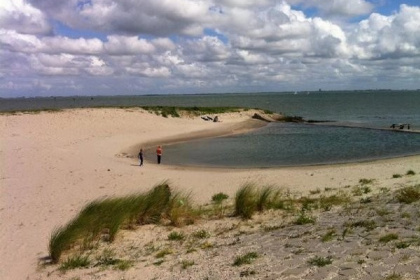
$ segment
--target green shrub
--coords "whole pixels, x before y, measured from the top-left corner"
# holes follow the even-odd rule
[[[393,174],[392,178],[400,178],[403,176],[400,174]]]
[[[408,170],[406,174],[406,175],[411,176],[417,174],[412,170]]]
[[[191,235],[194,235],[192,236],[198,239],[203,239],[208,238],[210,237],[210,233],[207,231],[203,229],[204,230],[199,230],[195,232]]]
[[[179,233],[174,231],[172,232],[168,235],[168,240],[173,241],[178,241],[183,240],[185,239],[185,235],[183,233]]]
[[[311,265],[321,267],[331,264],[332,264],[332,258],[331,256],[325,257],[327,258],[321,257],[316,256],[316,257],[309,259],[308,262]]]
[[[240,266],[244,264],[251,264],[254,259],[258,258],[258,254],[255,252],[250,252],[246,254],[241,256],[236,257],[236,258],[234,261],[233,266]]]
[[[224,200],[228,199],[229,197],[228,195],[221,192],[219,193],[218,193],[212,196],[212,202],[217,204],[221,204]]]
[[[409,204],[417,201],[420,200],[420,184],[417,185],[408,187],[405,187],[397,191],[396,197],[399,202]]]

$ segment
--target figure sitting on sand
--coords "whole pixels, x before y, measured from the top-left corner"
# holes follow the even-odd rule
[[[161,163],[161,159],[162,153],[163,151],[161,146],[158,146],[156,151],[157,155],[157,163],[159,164]]]

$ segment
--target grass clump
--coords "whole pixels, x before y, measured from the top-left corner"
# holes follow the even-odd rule
[[[359,184],[363,185],[362,186],[366,185],[371,184],[374,182],[374,179],[369,179],[363,178],[359,180]]]
[[[214,209],[215,214],[219,217],[223,217],[223,216],[225,213],[225,208],[224,201],[228,199],[229,197],[228,195],[221,192],[212,196],[213,207]]]
[[[294,223],[297,225],[314,224],[315,224],[315,218],[312,217],[305,214],[304,211],[301,211],[301,213],[295,221]]]
[[[61,270],[67,270],[79,268],[86,268],[90,266],[91,262],[88,256],[76,255],[78,256],[73,256],[69,257],[61,264],[60,269]]]
[[[174,232],[171,232],[168,236],[168,240],[173,241],[180,241],[185,239],[185,235],[181,232],[181,233],[173,231]]]
[[[398,239],[398,235],[394,233],[390,233],[390,234],[385,235],[379,238],[379,242],[383,243],[387,243],[393,240],[397,240]]]
[[[330,241],[335,237],[337,236],[336,232],[333,228],[332,230],[329,230],[326,234],[322,236],[321,240],[322,242],[326,242]]]
[[[192,236],[198,239],[205,239],[210,237],[210,233],[207,231],[203,229],[204,230],[199,230],[193,233]]]
[[[217,204],[221,204],[224,200],[228,199],[229,197],[228,195],[221,192],[219,193],[218,193],[212,196],[212,202]]]
[[[167,255],[171,254],[174,252],[171,249],[167,248],[161,250],[154,256],[157,258],[162,258]]]
[[[248,219],[252,218],[253,214],[257,211],[261,212],[267,209],[285,209],[285,201],[281,200],[282,194],[280,190],[276,190],[271,186],[266,186],[258,190],[254,184],[246,184],[237,191],[235,196],[234,215],[241,217],[244,219]]]
[[[309,264],[314,266],[321,267],[331,264],[332,264],[332,258],[331,256],[323,257],[316,256],[308,260],[308,262]]]
[[[400,174],[393,174],[392,178],[400,178],[403,176]]]
[[[79,214],[71,221],[67,224],[54,230],[49,241],[49,251],[51,259],[54,263],[58,262],[62,253],[67,249],[77,247],[82,250],[92,243],[100,240],[113,241],[118,231],[123,227],[131,228],[135,225],[158,223],[164,218],[173,224],[177,225],[188,219],[194,218],[194,212],[187,198],[177,193],[173,193],[166,182],[156,186],[151,190],[145,194],[139,194],[118,198],[112,198],[94,201],[85,206]]]
[[[181,265],[182,269],[186,269],[191,266],[195,265],[195,262],[193,261],[186,260],[182,260]]]
[[[255,252],[250,252],[246,254],[241,256],[236,257],[234,261],[233,266],[240,266],[246,264],[251,264],[257,257],[258,259],[258,254]]]
[[[413,170],[408,170],[406,173],[407,176],[412,176],[416,174]]]
[[[255,206],[257,205],[256,200],[256,193],[255,186],[251,184],[246,184],[237,191],[235,198],[235,210],[234,215],[242,217],[244,219],[250,219],[255,212],[257,207]]]
[[[410,204],[412,203],[420,200],[420,184],[413,186],[405,187],[397,191],[396,197],[399,202],[402,203]]]
[[[350,224],[351,227],[360,227],[365,228],[366,231],[370,231],[377,227],[376,222],[372,220],[360,220],[362,221],[357,221]]]

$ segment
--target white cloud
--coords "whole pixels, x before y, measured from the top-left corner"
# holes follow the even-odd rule
[[[390,83],[408,82],[412,87],[416,86],[420,69],[420,7],[403,5],[392,15],[371,14],[359,22],[348,23],[344,20],[335,20],[333,16],[339,14],[348,16],[364,14],[372,8],[367,1],[328,1],[329,5],[320,6],[326,1],[315,0],[275,1],[203,0],[199,1],[187,0],[172,1],[168,0],[144,1],[127,0],[115,1],[108,0],[76,1],[35,0],[26,2],[20,0],[16,6],[28,11],[28,19],[37,17],[45,22],[56,21],[74,28],[73,33],[67,36],[57,28],[56,35],[46,32],[38,26],[34,32],[25,31],[28,20],[19,22],[19,28],[10,23],[10,0],[6,9],[3,1],[0,9],[7,18],[7,25],[0,27],[0,87],[2,92],[32,92],[58,88],[66,92],[89,90],[93,94],[123,92],[128,93],[172,91],[181,92],[193,92],[197,91],[216,92],[240,90],[257,90],[307,87],[338,88],[355,87],[385,80]],[[306,5],[322,10],[321,14],[309,16],[288,3]],[[41,86],[33,81],[42,81],[45,86]],[[93,34],[105,34],[97,37]]]
[[[401,5],[399,13],[389,16],[384,16],[374,13],[367,19],[360,22],[358,27],[349,37],[352,42],[357,56],[366,59],[383,59],[416,56],[420,56],[420,7],[410,7],[406,5]]]
[[[0,25],[2,29],[14,30],[20,33],[29,34],[47,34],[51,33],[52,29],[48,22],[47,18],[45,16],[40,10],[35,8],[23,0],[2,0],[0,3]]]

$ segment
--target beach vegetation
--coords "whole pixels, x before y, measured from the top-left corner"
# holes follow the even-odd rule
[[[207,231],[203,229],[197,231],[192,234],[193,237],[199,239],[205,239],[210,237],[210,233]]]
[[[0,115],[9,115],[26,114],[38,114],[43,112],[50,113],[54,113],[58,112],[63,111],[62,109],[54,108],[43,108],[39,109],[23,110],[16,110],[4,111],[0,111]]]
[[[393,174],[392,178],[400,178],[403,176],[400,174]]]
[[[331,264],[332,264],[332,258],[331,256],[323,257],[316,256],[308,260],[308,262],[309,264],[314,266],[321,267]]]
[[[233,266],[240,266],[246,264],[251,264],[254,260],[258,258],[258,254],[255,252],[250,252],[243,255],[236,257],[233,263]]]
[[[323,242],[327,242],[332,240],[336,235],[336,231],[333,229],[332,229],[327,232],[327,233],[322,236],[321,241]]]
[[[64,271],[72,269],[81,268],[86,268],[90,266],[91,262],[88,255],[81,255],[79,254],[75,256],[69,256],[60,266],[60,270]]]
[[[217,216],[220,218],[224,216],[225,214],[226,207],[224,202],[230,197],[228,195],[221,192],[212,196],[213,210],[216,216]]]
[[[373,220],[361,220],[354,222],[350,224],[350,227],[361,227],[365,229],[366,231],[370,231],[376,228],[377,226],[375,221]]]
[[[303,211],[302,210],[300,214],[297,218],[294,223],[294,224],[299,225],[311,224],[315,224],[315,218],[311,216],[309,216]]]
[[[396,196],[397,200],[401,203],[409,204],[420,200],[420,184],[418,184],[414,186],[408,186],[401,189],[396,192]]]
[[[185,234],[181,232],[172,231],[168,236],[168,240],[173,241],[180,241],[185,239]]]
[[[372,184],[375,180],[373,179],[369,179],[363,178],[359,180],[359,184],[363,186],[366,185]]]
[[[321,189],[318,188],[314,190],[310,190],[309,192],[312,196],[313,195],[321,193]]]
[[[387,243],[393,240],[397,240],[398,239],[398,235],[394,233],[390,233],[380,237],[379,240],[379,242],[383,243]]]
[[[384,278],[384,280],[401,280],[404,278],[401,275],[394,272],[393,273]]]
[[[240,112],[242,108],[236,107],[196,107],[198,106],[190,107],[186,107],[164,106],[141,106],[142,109],[146,110],[151,113],[155,113],[156,115],[160,115],[166,118],[170,116],[176,118],[180,117],[184,113],[189,115],[198,116],[208,114],[219,114],[233,112]]]
[[[172,254],[173,254],[173,251],[169,248],[165,248],[161,250],[155,255],[155,258],[162,258],[167,255]]]
[[[252,217],[256,210],[256,190],[254,185],[252,184],[246,184],[240,188],[236,193],[235,200],[235,208],[234,215],[242,217],[244,219],[249,219]]]
[[[112,266],[116,269],[121,270],[126,270],[132,266],[133,266],[133,261],[129,260],[123,260],[115,257],[115,252],[112,250],[108,249],[104,249],[101,255],[97,256],[96,259],[97,261],[94,266]]]
[[[212,202],[217,204],[221,204],[224,200],[228,199],[230,197],[226,194],[221,192],[219,193],[218,193],[212,196]]]
[[[183,260],[182,259],[181,264],[182,269],[186,269],[191,266],[195,265],[195,262],[190,260]]]
[[[408,170],[406,173],[407,176],[411,176],[417,174],[412,170]]]
[[[61,255],[64,251],[76,246],[82,249],[87,247],[86,244],[92,242],[97,242],[100,240],[113,241],[117,233],[122,227],[131,228],[135,225],[150,224],[157,224],[164,218],[174,225],[178,225],[192,221],[196,216],[187,196],[174,192],[170,189],[168,184],[165,182],[156,186],[145,194],[140,194],[132,195],[120,198],[112,198],[94,201],[85,206],[77,216],[67,224],[54,230],[50,238],[49,247],[50,257],[54,263],[58,262]]]

